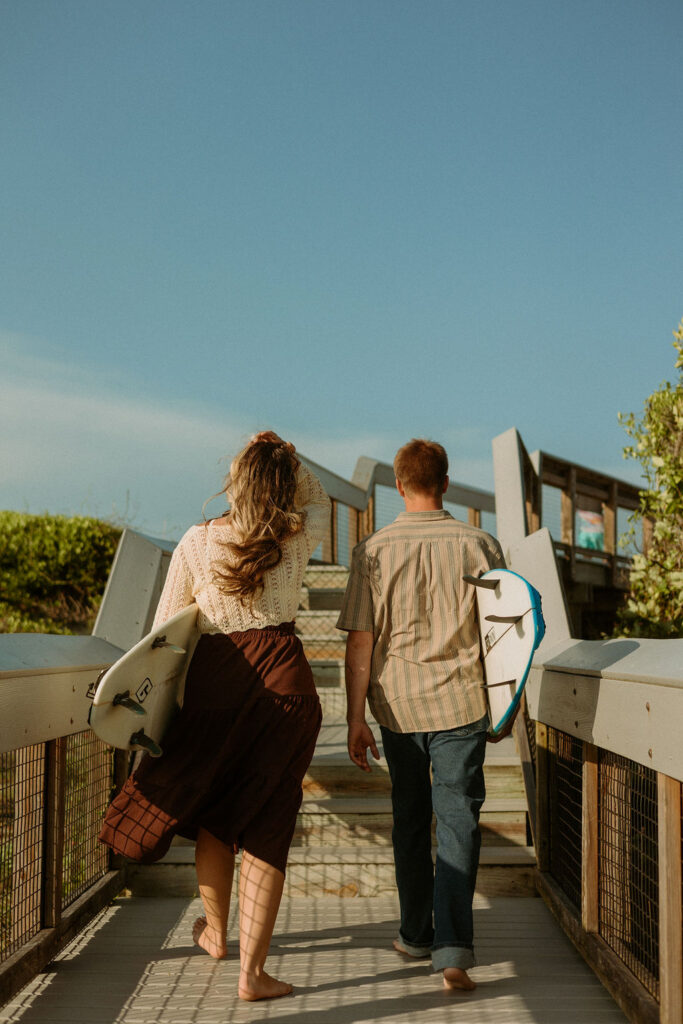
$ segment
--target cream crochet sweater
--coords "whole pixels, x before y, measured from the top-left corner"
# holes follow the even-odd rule
[[[241,604],[236,597],[222,593],[212,582],[211,562],[226,562],[225,542],[236,538],[231,524],[213,521],[189,528],[174,551],[154,622],[155,627],[195,601],[199,607],[198,626],[200,633],[226,633],[264,627],[294,620],[299,603],[304,572],[310,556],[323,538],[330,521],[330,501],[316,476],[302,464],[299,468],[295,508],[306,513],[303,529],[283,544],[283,556],[279,564],[264,575],[264,590],[254,601],[253,610]]]

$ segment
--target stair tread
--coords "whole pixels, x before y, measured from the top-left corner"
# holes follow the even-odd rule
[[[335,743],[323,744],[318,744],[312,763],[326,766],[344,766],[351,765],[345,745]],[[520,767],[521,762],[518,756],[486,755],[485,766],[501,768],[508,767]],[[386,762],[382,761],[378,763],[373,761],[372,768],[387,771]]]
[[[367,845],[369,846],[306,846],[289,848],[288,864],[331,864],[346,863],[351,864],[380,863],[393,864],[393,852],[390,846]],[[510,865],[519,866],[534,866],[537,861],[533,847],[510,845],[485,845],[481,847],[480,866]],[[194,864],[194,845],[187,846],[172,846],[162,860],[166,864]]]
[[[305,797],[302,804],[300,813],[340,814],[345,813],[353,814],[360,813],[383,813],[391,811],[391,798],[387,796],[375,796],[359,797],[355,796],[313,797]],[[484,802],[482,810],[486,812],[505,812],[523,810],[527,809],[526,800],[521,796],[511,798],[493,798]]]

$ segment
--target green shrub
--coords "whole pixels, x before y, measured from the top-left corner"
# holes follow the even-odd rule
[[[648,522],[652,524],[650,544],[645,550],[635,555],[630,575],[630,594],[619,618],[621,635],[661,638],[683,637],[683,320],[674,334],[677,357],[675,366],[679,373],[676,383],[665,382],[647,399],[642,419],[637,421],[633,414],[619,417],[634,444],[625,448],[625,456],[639,460],[647,484],[640,492],[640,506],[631,518],[633,524]]]
[[[0,510],[0,632],[89,633],[100,603],[121,532],[120,528],[93,518],[79,516],[35,515]]]

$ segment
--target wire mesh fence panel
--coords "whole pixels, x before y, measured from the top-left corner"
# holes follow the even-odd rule
[[[344,566],[330,565],[319,565],[309,562],[304,575],[300,604],[296,617],[296,632],[303,644],[305,653],[309,660],[324,661],[343,659],[345,651],[346,634],[335,627],[341,606],[348,578],[348,571]]]
[[[43,840],[45,745],[37,744],[0,755],[0,961],[4,960],[35,935],[41,928],[41,897]]]
[[[496,517],[495,513],[482,510],[481,515],[481,528],[488,533],[495,537],[496,537]]]
[[[657,784],[655,772],[621,756],[601,750],[599,756],[599,924],[601,936],[656,999],[659,993],[658,905]]]
[[[67,744],[64,843],[62,875],[62,907],[66,907],[108,870],[109,861],[108,850],[97,839],[103,815],[108,805],[113,785],[113,750],[88,731],[69,736]]]
[[[348,506],[341,503],[337,503],[336,520],[336,533],[337,537],[336,544],[336,562],[343,566],[349,567],[352,545],[349,537],[350,519],[350,510]]]
[[[557,541],[562,541],[561,515],[562,491],[557,487],[545,484],[542,484],[542,508],[541,525],[548,528],[553,539]]]
[[[405,506],[401,497],[396,489],[383,485],[375,485],[375,530],[379,529],[391,523],[397,516],[400,512],[405,511]]]
[[[548,774],[550,817],[550,872],[577,911],[581,906],[582,840],[582,779],[583,745],[580,740],[556,729],[548,727]]]

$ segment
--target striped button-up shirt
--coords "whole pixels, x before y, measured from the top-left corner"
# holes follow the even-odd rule
[[[374,641],[368,698],[376,722],[396,732],[422,732],[446,730],[480,720],[486,712],[474,587],[462,580],[466,574],[477,576],[491,568],[505,566],[500,544],[484,531],[454,519],[446,510],[401,513],[394,522],[362,541],[354,548],[349,580],[337,626],[341,629],[373,632]]]

